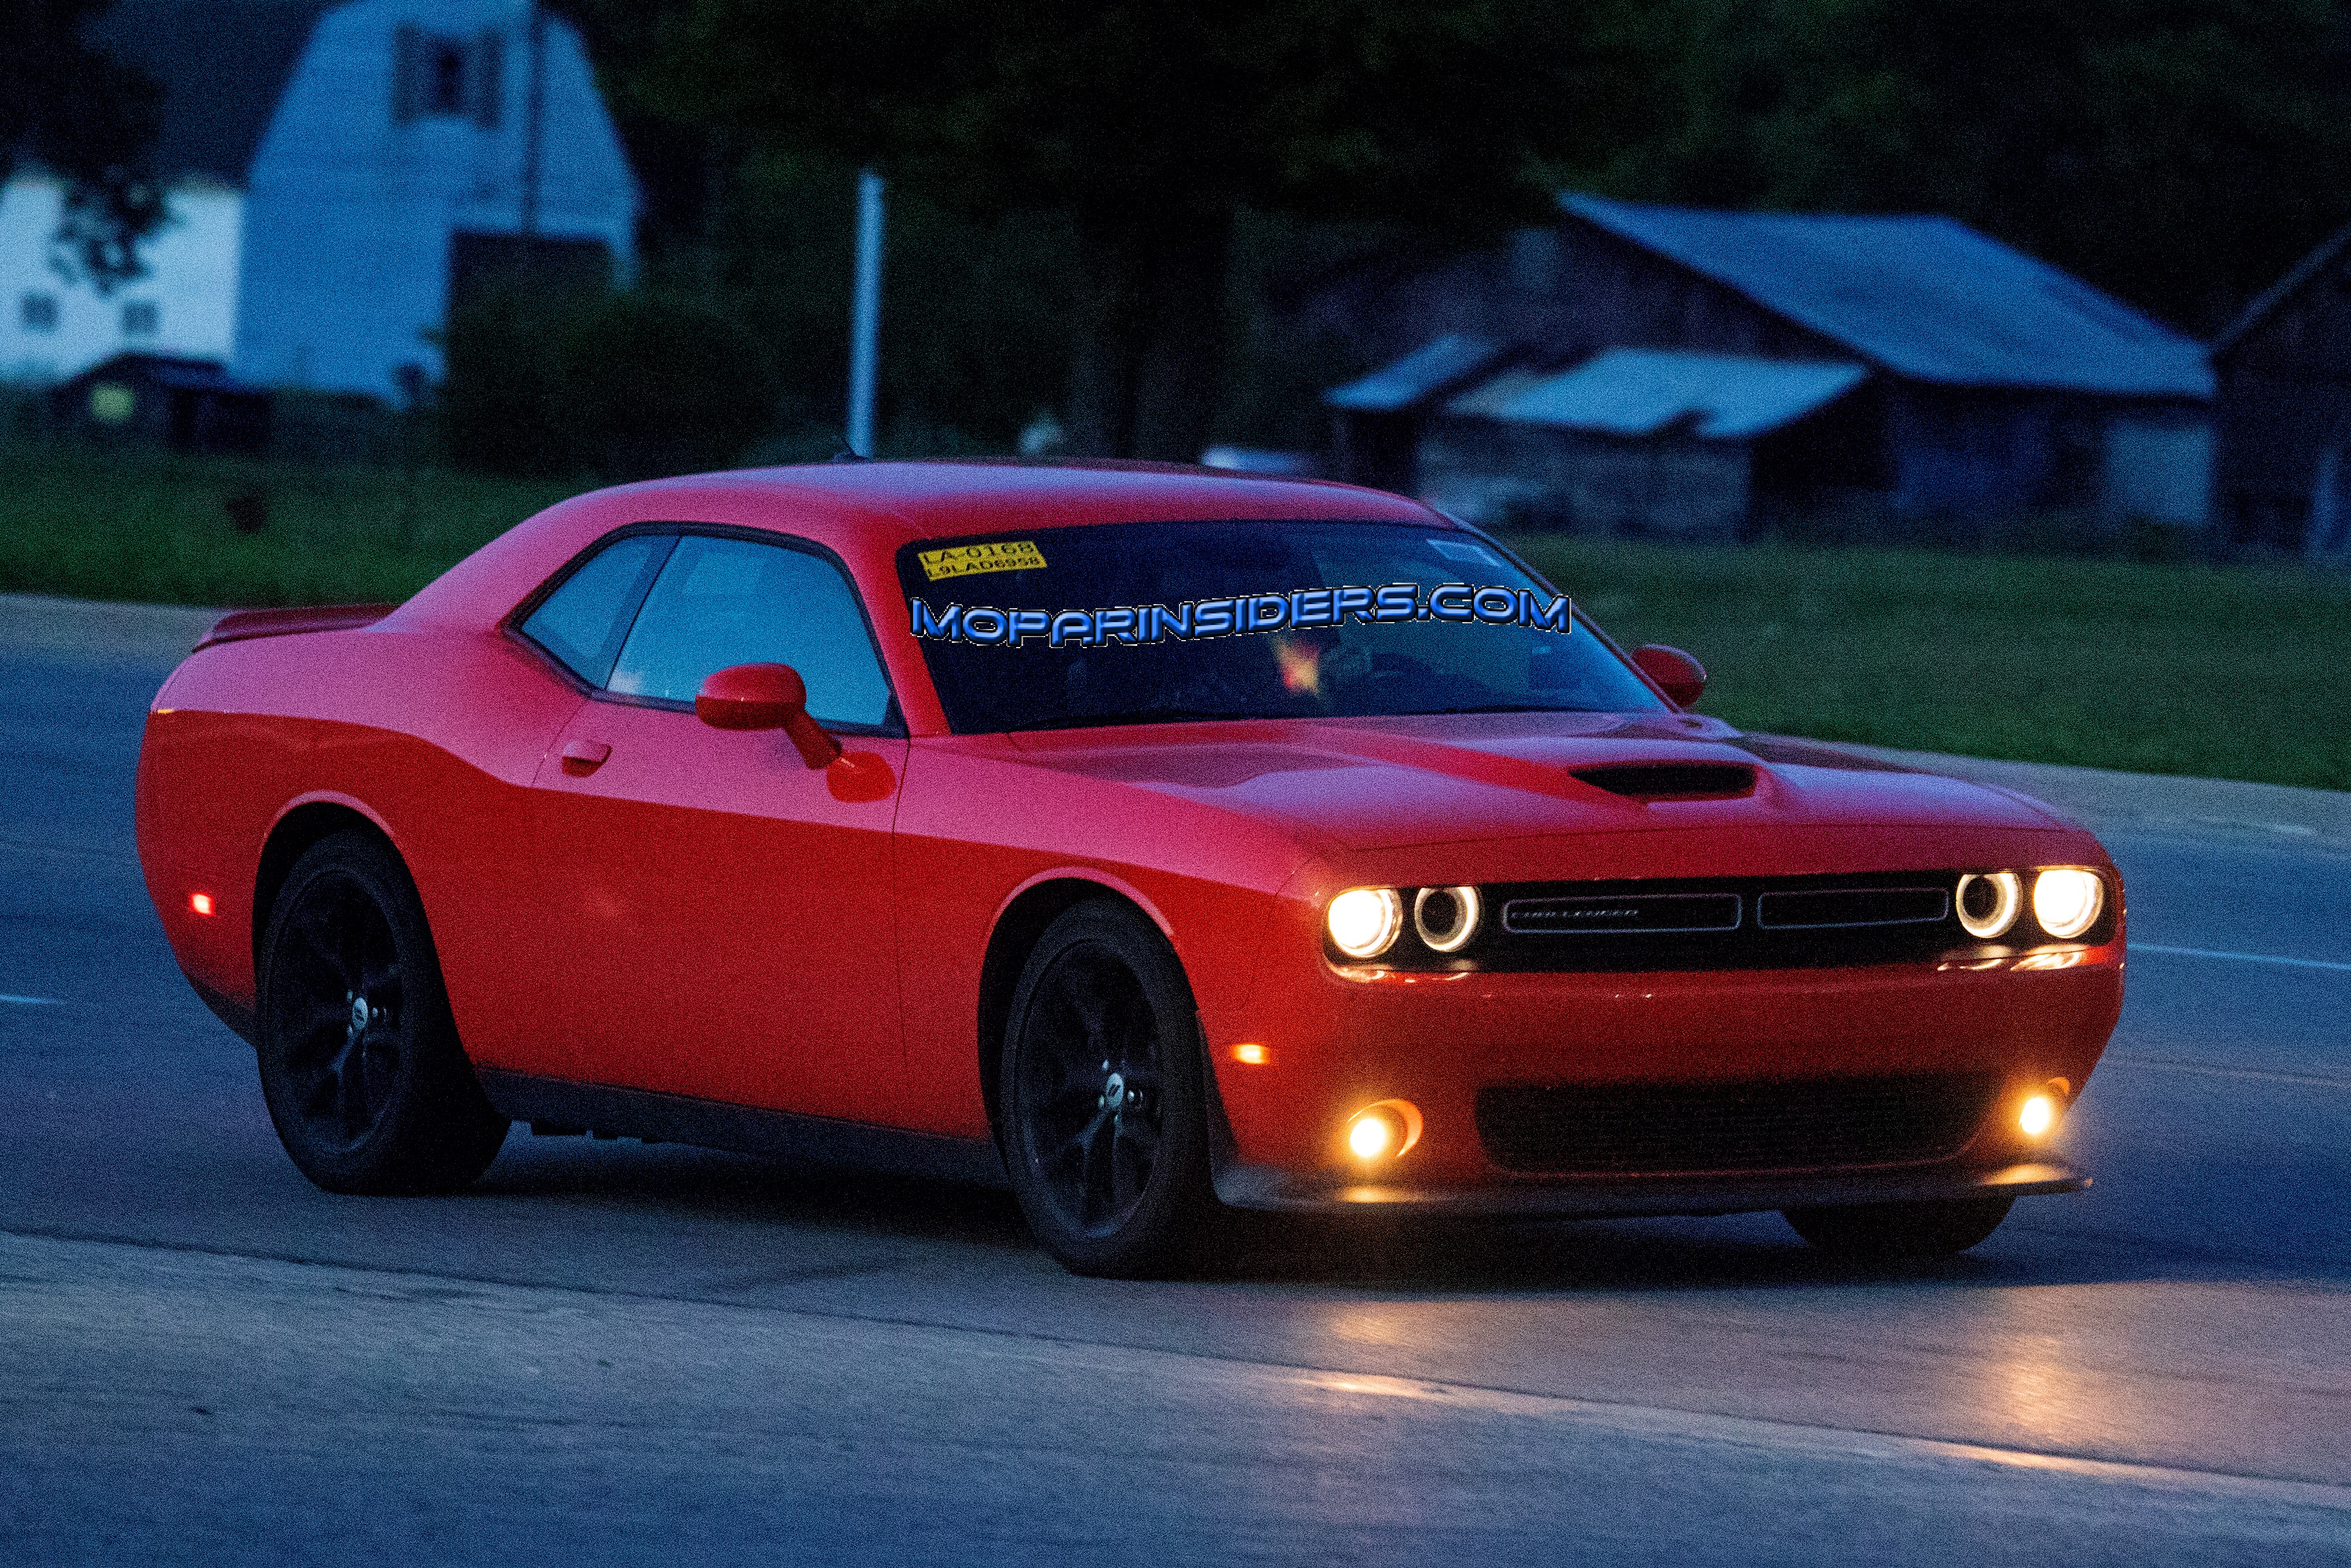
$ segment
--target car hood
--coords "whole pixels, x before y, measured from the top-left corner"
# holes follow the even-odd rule
[[[1028,764],[1199,801],[1260,820],[1306,840],[1357,851],[1450,842],[1692,828],[1880,826],[2050,829],[2063,821],[2020,796],[1882,763],[1808,742],[1748,735],[1700,716],[1550,713],[1186,724],[1016,735],[1011,738]]]

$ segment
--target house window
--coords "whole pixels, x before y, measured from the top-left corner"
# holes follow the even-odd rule
[[[20,325],[25,331],[47,333],[57,330],[59,319],[58,301],[53,294],[28,292],[23,296],[20,304]]]
[[[158,334],[160,328],[160,307],[155,301],[127,301],[121,308],[121,329],[125,337],[150,338]]]
[[[485,130],[498,126],[502,99],[503,35],[494,27],[472,36],[436,33],[407,24],[395,31],[392,108],[395,120],[403,122],[430,118],[467,118]]]

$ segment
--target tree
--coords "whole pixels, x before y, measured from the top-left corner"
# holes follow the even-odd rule
[[[138,242],[162,224],[165,197],[147,162],[160,122],[161,89],[150,78],[84,42],[86,24],[108,8],[111,0],[0,0],[0,184],[25,164],[44,167],[67,182],[65,214],[56,242],[61,263],[89,277],[101,290],[139,275]]]
[[[1551,210],[1538,160],[1582,152],[1579,89],[1599,63],[1580,44],[1577,7],[1523,0],[1023,0],[988,6],[948,0],[674,0],[634,89],[680,120],[727,131],[757,148],[814,151],[871,162],[934,202],[979,215],[1053,213],[1071,225],[1079,261],[1067,422],[1076,448],[1089,454],[1189,459],[1199,452],[1215,409],[1228,250],[1238,213],[1247,207],[1314,216],[1394,219],[1469,237]]]

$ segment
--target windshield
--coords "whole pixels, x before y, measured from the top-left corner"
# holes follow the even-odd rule
[[[1346,716],[1518,711],[1648,711],[1665,705],[1573,615],[1568,605],[1475,537],[1440,528],[1362,522],[1135,523],[920,541],[900,550],[897,565],[915,631],[953,730],[977,733],[1208,718]]]

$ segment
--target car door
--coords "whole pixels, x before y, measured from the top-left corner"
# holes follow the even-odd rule
[[[820,548],[768,535],[683,531],[668,546],[609,666],[539,771],[538,856],[558,995],[546,1070],[565,1078],[803,1113],[878,1121],[899,1092],[901,1041],[890,886],[890,842],[907,747],[866,616],[846,570]],[[875,754],[887,768],[886,790],[841,788],[836,769],[810,769],[783,731],[722,731],[695,717],[692,697],[709,673],[734,664],[773,662],[793,665],[807,684],[809,711],[852,751]]]

